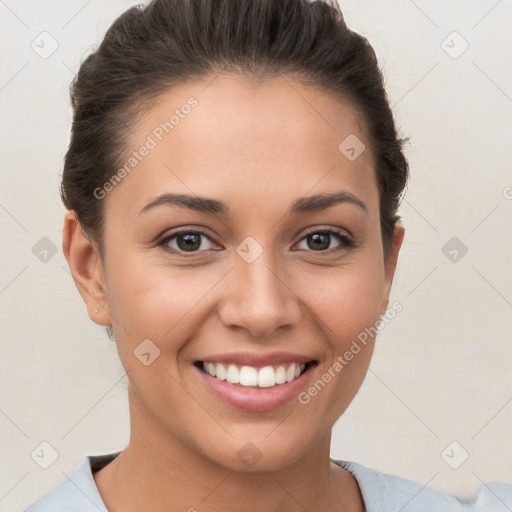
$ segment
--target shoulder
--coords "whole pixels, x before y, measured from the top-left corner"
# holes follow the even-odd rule
[[[98,470],[113,460],[119,452],[100,455],[91,455],[85,456],[74,470],[44,495],[21,512],[108,512],[103,502],[95,483],[92,472]]]
[[[493,482],[489,483],[482,483],[474,496],[461,498],[450,493],[406,478],[372,469],[352,461],[335,460],[335,462],[353,474],[359,484],[367,512],[387,512],[391,510],[399,510],[403,512],[510,512],[512,508],[512,483]]]

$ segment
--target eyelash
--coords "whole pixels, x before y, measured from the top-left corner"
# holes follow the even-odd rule
[[[331,254],[342,250],[356,247],[355,241],[343,234],[341,230],[325,229],[315,229],[306,233],[299,241],[300,242],[309,236],[318,233],[332,235],[340,241],[342,245],[338,247],[330,249],[318,251],[307,251],[320,254]],[[165,237],[156,245],[160,246],[164,246],[172,240],[180,235],[187,234],[198,234],[207,238],[213,242],[208,234],[198,229],[184,229],[175,232]],[[171,248],[167,246],[163,249],[170,252],[179,254],[185,257],[191,257],[206,251],[196,251],[188,252],[177,249]]]

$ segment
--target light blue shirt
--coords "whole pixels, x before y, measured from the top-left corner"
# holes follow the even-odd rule
[[[381,472],[352,461],[338,461],[333,461],[352,473],[359,485],[367,512],[512,512],[512,483],[496,482],[481,484],[475,496],[468,500],[463,500],[445,491],[426,486],[420,483],[398,476]],[[90,455],[85,457],[71,474],[38,500],[22,512],[108,512],[96,486],[92,473],[98,471],[116,457],[120,452],[101,455]]]

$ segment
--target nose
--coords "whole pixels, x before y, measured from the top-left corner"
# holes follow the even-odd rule
[[[219,308],[219,318],[227,328],[239,327],[248,330],[253,337],[270,337],[281,327],[297,325],[301,315],[300,300],[290,285],[290,280],[287,272],[279,270],[270,258],[263,257],[270,251],[264,251],[254,262],[248,263],[241,258],[238,258],[228,278],[230,285],[226,287],[225,297]]]

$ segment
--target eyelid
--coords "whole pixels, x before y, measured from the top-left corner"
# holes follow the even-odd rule
[[[301,239],[310,234],[316,233],[319,232],[333,232],[342,235],[346,236],[347,238],[351,238],[351,235],[345,229],[336,227],[328,226],[323,227],[321,226],[314,226],[305,231]]]
[[[314,250],[305,251],[316,255],[329,254],[335,253],[344,249],[348,249],[357,247],[358,243],[347,231],[342,228],[328,227],[314,226],[306,231],[295,245],[303,241],[309,235],[317,233],[328,233],[331,237],[333,236],[337,237],[342,246],[321,251],[312,251]]]
[[[210,240],[213,244],[218,245],[215,241],[212,236],[207,233],[207,232],[200,228],[188,227],[183,228],[176,228],[176,230],[169,232],[158,238],[155,245],[160,246],[166,245],[169,241],[179,235],[183,234],[192,233],[199,234]],[[185,251],[181,251],[169,248],[171,252],[187,255],[200,254],[208,251],[205,250],[201,251],[195,251],[188,253]]]
[[[170,239],[182,234],[189,233],[193,233],[202,235],[212,241],[216,243],[212,236],[205,231],[199,228],[191,228],[185,227],[187,228],[178,228],[177,227],[175,231],[167,232],[165,235],[158,237],[157,243],[160,244]]]

